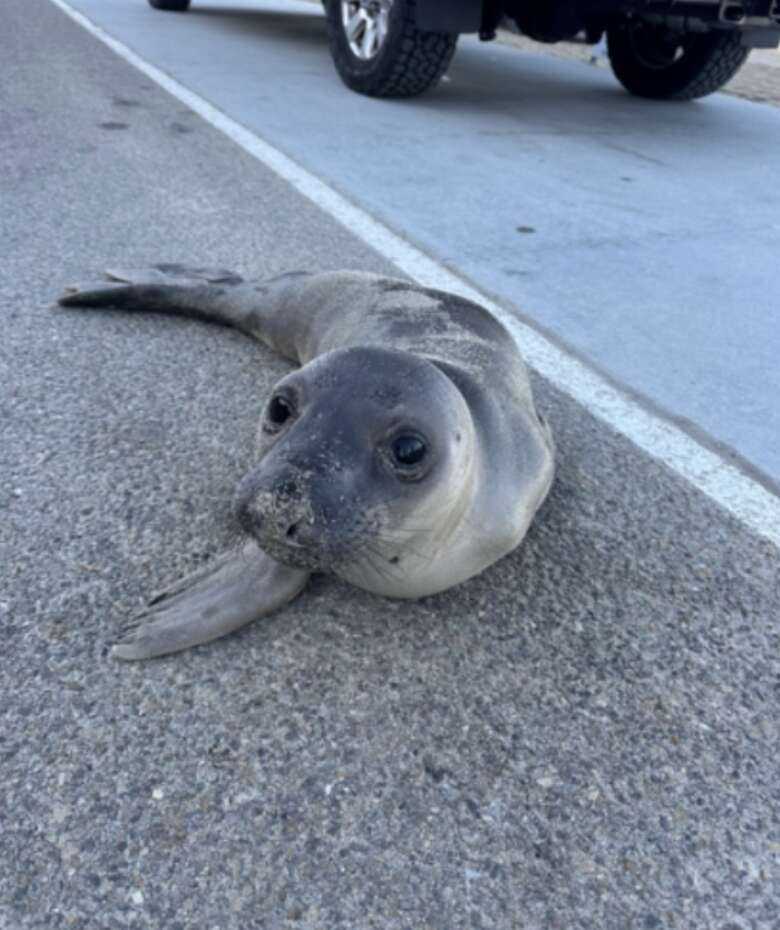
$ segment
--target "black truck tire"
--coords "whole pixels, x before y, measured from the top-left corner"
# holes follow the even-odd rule
[[[355,34],[351,40],[342,13],[346,6],[356,12],[376,16],[379,4],[371,0],[355,0],[350,4],[345,4],[340,0],[324,0],[325,4],[330,48],[336,69],[343,82],[352,90],[372,97],[409,97],[417,95],[434,86],[444,74],[453,56],[458,38],[457,34],[423,31],[416,27],[414,0],[393,0],[386,15],[385,32],[374,53],[368,49],[362,53],[354,50]]]
[[[153,8],[163,10],[184,12],[189,8],[190,0],[148,0],[149,3]]]
[[[733,77],[747,57],[749,50],[741,45],[740,34],[735,30],[714,30],[702,33],[672,33],[668,29],[633,19],[607,29],[607,46],[611,67],[618,80],[632,94],[646,98],[688,100],[704,96],[718,90]]]

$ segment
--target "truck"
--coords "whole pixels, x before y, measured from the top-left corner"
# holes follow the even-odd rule
[[[545,44],[574,39],[597,45],[604,40],[612,72],[627,91],[639,97],[664,100],[693,100],[718,90],[736,74],[753,47],[776,48],[780,42],[780,0],[323,0],[331,54],[340,79],[352,90],[372,97],[412,97],[433,88],[447,71],[461,34],[476,33],[483,42],[495,39],[499,26],[509,23],[515,31]],[[188,9],[191,0],[147,0],[155,9],[182,12]]]

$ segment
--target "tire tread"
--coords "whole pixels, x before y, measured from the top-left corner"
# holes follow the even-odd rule
[[[687,87],[683,88],[674,95],[674,99],[689,100],[705,96],[718,90],[729,81],[744,63],[749,53],[749,49],[741,46],[740,35],[735,31],[722,34],[725,40],[720,45],[719,54],[712,55],[705,67],[690,82]]]
[[[342,80],[352,89],[369,96],[402,98],[419,95],[436,84],[447,70],[455,50],[458,36],[454,34],[422,31],[416,27],[414,0],[395,0],[403,6],[400,34],[395,37],[395,52],[370,72],[354,66],[351,53],[344,48],[338,0],[328,0],[328,21],[333,58]]]
[[[626,37],[626,25],[623,25],[608,30],[608,52],[612,69],[616,77],[631,94],[648,98],[687,101],[705,96],[718,90],[733,77],[747,58],[749,50],[741,45],[741,39],[738,31],[711,32],[700,37],[699,45],[686,61],[685,56],[677,63],[664,70],[655,71],[643,66],[632,57]]]

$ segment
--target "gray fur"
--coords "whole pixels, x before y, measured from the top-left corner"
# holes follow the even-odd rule
[[[168,264],[140,272],[110,271],[108,283],[72,289],[59,302],[64,306],[107,307],[181,314],[236,327],[303,366],[276,385],[261,425],[258,462],[240,484],[236,498],[236,516],[251,539],[239,555],[222,556],[215,568],[185,582],[171,598],[155,605],[114,648],[117,658],[143,658],[178,650],[223,635],[292,599],[304,585],[310,571],[327,570],[365,589],[391,597],[418,597],[464,581],[518,545],[553,481],[553,445],[549,430],[535,411],[527,371],[512,336],[486,310],[462,298],[394,279],[356,272],[294,273],[263,281],[245,281],[233,273]],[[401,461],[399,443],[408,457],[420,454],[420,462]]]

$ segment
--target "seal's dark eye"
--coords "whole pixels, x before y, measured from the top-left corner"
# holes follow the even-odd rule
[[[425,456],[427,451],[427,447],[424,441],[417,436],[409,434],[404,434],[394,439],[391,446],[393,457],[396,463],[402,467],[409,468],[421,463]]]
[[[271,400],[268,406],[267,415],[268,421],[275,427],[280,427],[293,415],[293,408],[290,402],[280,395],[275,395]]]

